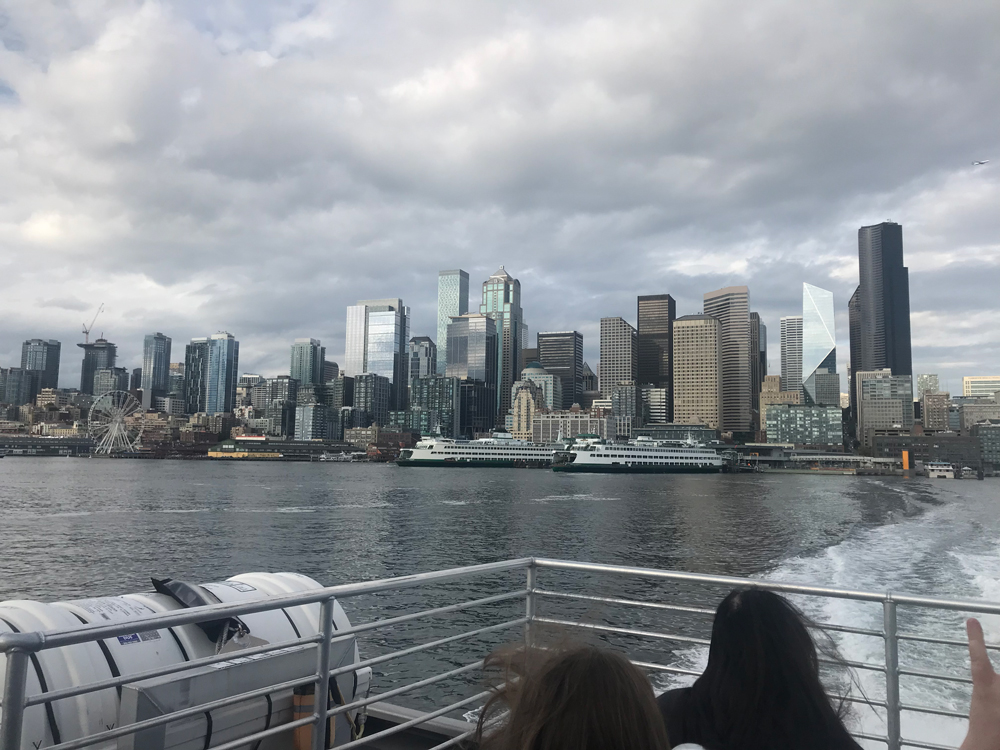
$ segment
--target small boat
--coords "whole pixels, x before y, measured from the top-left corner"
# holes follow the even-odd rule
[[[354,459],[353,455],[344,452],[332,454],[324,452],[319,456],[318,460],[322,462],[352,462]]]

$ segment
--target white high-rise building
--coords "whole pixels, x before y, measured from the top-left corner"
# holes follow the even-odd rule
[[[621,382],[634,381],[637,368],[637,330],[621,317],[607,317],[600,320],[600,342],[599,387],[602,398],[611,398],[614,387]]]
[[[781,359],[781,380],[782,390],[801,392],[803,371],[803,316],[785,316],[780,319]]]
[[[437,325],[437,348],[436,373],[444,376],[447,365],[447,328],[452,318],[468,314],[469,296],[469,274],[461,269],[439,271],[438,292]]]
[[[343,375],[354,377],[363,374],[374,373],[387,378],[390,383],[390,410],[405,410],[407,403],[409,360],[409,308],[404,306],[400,298],[362,300],[347,309],[345,352],[344,366],[340,369]]]
[[[803,304],[801,351],[802,403],[808,405],[830,405],[839,406],[840,396],[840,380],[836,370],[836,337],[833,293],[815,286],[803,283]]]

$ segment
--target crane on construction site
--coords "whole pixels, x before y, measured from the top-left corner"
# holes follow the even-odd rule
[[[85,343],[89,343],[89,334],[92,330],[97,318],[103,310],[104,306],[102,302],[89,325],[84,324],[83,331],[85,338]]]

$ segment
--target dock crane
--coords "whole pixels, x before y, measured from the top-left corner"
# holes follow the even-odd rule
[[[104,309],[103,303],[102,302],[89,325],[84,324],[82,333],[83,332],[85,336],[85,343],[89,343],[89,334],[93,328],[97,318]]]

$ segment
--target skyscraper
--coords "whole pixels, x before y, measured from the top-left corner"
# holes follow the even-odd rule
[[[146,410],[151,409],[155,398],[166,396],[169,390],[169,374],[171,347],[171,339],[161,333],[145,335],[143,348],[142,383],[143,396],[142,401],[142,408]]]
[[[496,331],[498,351],[496,360],[497,370],[496,385],[497,413],[502,418],[509,410],[512,384],[519,378],[521,351],[523,344],[521,337],[524,331],[523,313],[521,306],[521,293],[519,281],[510,276],[502,266],[482,285],[482,302],[480,306],[480,314],[490,316],[496,323]]]
[[[405,410],[407,401],[408,373],[409,308],[405,307],[399,298],[361,300],[356,305],[347,307],[347,320],[345,362],[342,373],[348,376],[355,376],[366,373],[377,373],[390,380],[390,410]]]
[[[447,365],[447,329],[452,317],[468,314],[469,300],[469,274],[461,269],[439,271],[438,287],[437,330],[437,374],[444,375]]]
[[[488,431],[495,426],[497,418],[497,400],[496,396],[498,369],[496,363],[499,354],[497,324],[492,317],[481,314],[468,314],[453,318],[447,333],[447,376],[461,379],[460,390],[460,427],[464,433]]]
[[[234,410],[238,371],[239,344],[232,334],[221,332],[211,336],[208,341],[208,353],[207,376],[205,383],[205,412],[209,414],[228,413]]]
[[[887,368],[895,375],[912,375],[908,270],[903,264],[902,227],[890,221],[875,225],[863,227],[859,230],[859,270],[860,282],[857,293],[859,322],[859,360],[851,363],[853,372],[872,371]]]
[[[784,316],[780,320],[781,358],[781,382],[782,390],[801,392],[803,372],[803,321],[802,316]]]
[[[640,385],[652,385],[657,388],[665,388],[668,394],[667,409],[668,421],[672,421],[672,346],[673,322],[676,317],[676,301],[668,294],[640,296],[637,299],[637,368],[636,379]]]
[[[766,375],[766,328],[762,322],[759,314],[755,312],[750,312],[750,349],[751,401],[752,427],[757,430],[764,429],[760,416],[760,393],[762,389],[763,380]]]
[[[184,391],[185,411],[189,414],[202,413],[206,411],[206,387],[208,376],[209,348],[209,338],[194,338],[185,348],[185,372]]]
[[[722,411],[721,323],[715,318],[707,315],[688,315],[676,319],[674,323],[673,346],[674,422],[684,424],[703,424],[719,430]]]
[[[538,361],[546,371],[559,377],[562,383],[562,404],[550,404],[548,408],[559,409],[570,409],[574,403],[581,403],[583,391],[583,335],[576,331],[565,332],[542,332],[537,334],[538,352]],[[531,362],[525,362],[524,367],[529,366]]]
[[[721,429],[738,433],[751,430],[751,400],[749,292],[747,286],[733,286],[704,294],[704,313],[720,320],[721,328],[722,384],[723,393]]]
[[[77,345],[84,350],[84,354],[81,371],[81,380],[80,389],[81,393],[94,394],[94,375],[97,370],[115,368],[117,353],[117,346],[102,337],[92,342]]]
[[[848,303],[850,362],[848,369],[848,388],[850,407],[850,413],[852,421],[856,422],[857,412],[856,396],[857,396],[854,379],[862,360],[861,351],[861,320],[860,297],[860,287],[858,287],[852,295]]]
[[[840,395],[840,379],[836,372],[836,337],[833,293],[804,282],[803,287],[802,343],[801,368],[803,400],[804,405],[839,405]]]
[[[607,317],[600,320],[600,339],[599,388],[603,399],[611,399],[614,387],[621,382],[634,382],[637,368],[637,330],[621,317]]]
[[[319,386],[325,382],[324,368],[325,356],[325,349],[321,344],[320,340],[309,338],[296,338],[291,347],[290,370],[290,377],[298,381],[299,386]]]
[[[93,396],[98,397],[111,391],[127,391],[129,383],[129,374],[126,368],[113,367],[115,368],[101,368],[96,370],[94,376],[94,389]]]
[[[22,346],[21,369],[39,371],[39,389],[58,387],[58,383],[61,349],[61,342],[54,340],[31,339],[24,342]]]
[[[937,393],[940,391],[939,382],[939,378],[937,374],[919,374],[917,377],[917,387],[916,400],[922,400],[925,394],[930,393]]]
[[[409,377],[410,381],[420,377],[436,375],[438,371],[438,350],[433,340],[426,336],[412,337],[409,342],[409,354],[410,358],[409,371]]]

